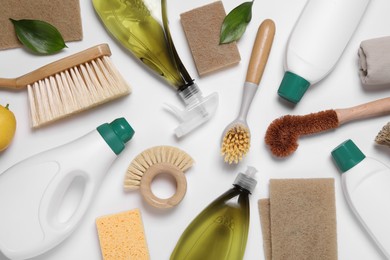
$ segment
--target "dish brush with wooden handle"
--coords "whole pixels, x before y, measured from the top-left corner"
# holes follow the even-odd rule
[[[264,71],[272,45],[275,32],[275,25],[273,21],[269,19],[266,19],[260,24],[253,47],[248,67],[240,109],[238,117],[225,128],[222,136],[221,153],[224,157],[224,161],[230,164],[234,162],[236,164],[248,153],[250,146],[250,131],[246,119],[251,103],[258,88],[258,86]]]
[[[286,157],[292,154],[298,147],[298,140],[300,136],[313,134],[337,128],[341,125],[351,121],[388,114],[390,113],[390,97],[381,99],[348,108],[338,109],[332,109],[306,115],[286,115],[274,120],[269,126],[265,135],[265,142],[274,156],[281,157]]]
[[[32,127],[35,128],[42,126],[57,120],[128,94],[130,93],[131,89],[109,58],[111,52],[107,44],[101,44],[64,58],[44,66],[20,77],[11,79],[4,78],[0,78],[0,88],[18,89],[27,88],[32,122]]]

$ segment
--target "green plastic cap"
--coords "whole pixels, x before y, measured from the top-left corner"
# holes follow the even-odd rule
[[[366,157],[361,151],[354,143],[352,140],[348,139],[335,148],[331,153],[334,160],[335,160],[336,164],[343,173],[347,171],[352,168],[359,163]]]
[[[299,102],[310,85],[310,82],[298,75],[288,71],[285,73],[281,83],[278,90],[278,95],[287,100],[295,104]]]
[[[125,147],[125,143],[129,141],[134,135],[134,131],[125,118],[118,118],[108,124],[107,123],[100,125],[97,130],[103,138],[113,151],[117,155],[121,153]]]

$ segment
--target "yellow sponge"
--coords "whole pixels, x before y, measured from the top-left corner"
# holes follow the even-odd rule
[[[96,219],[96,223],[102,255],[104,260],[138,260],[149,259],[149,254],[145,237],[143,225],[140,212],[138,209],[127,211],[116,214],[100,217]]]

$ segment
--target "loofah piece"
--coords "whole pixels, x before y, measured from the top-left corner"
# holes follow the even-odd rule
[[[387,123],[387,124],[383,126],[383,127],[379,132],[376,137],[375,140],[376,143],[381,145],[385,145],[389,147],[390,147],[390,122]]]
[[[2,11],[0,13],[0,26],[3,30],[0,30],[0,49],[6,49],[20,47],[21,45],[16,36],[14,28],[9,19],[10,18],[17,20],[22,19],[33,19],[46,21],[55,26],[60,32],[66,42],[71,41],[77,41],[82,39],[82,24],[80,12],[79,0],[69,0],[65,1],[61,0],[52,0],[48,1],[44,0],[0,0],[0,3],[2,7]]]
[[[169,146],[158,146],[147,149],[135,157],[129,166],[125,175],[124,185],[124,189],[129,191],[138,189],[140,186],[142,177],[148,170],[151,166],[162,163],[171,165],[178,169],[179,171],[184,172],[191,167],[194,163],[193,159],[185,152],[175,147]]]
[[[263,240],[263,246],[265,258],[265,260],[272,260],[272,252],[271,233],[270,212],[270,200],[268,199],[261,199],[259,200],[258,201],[259,213],[260,217],[261,225]]]
[[[337,233],[335,200],[334,179],[270,179],[270,214],[272,245],[272,259],[276,260],[285,259],[310,259],[333,260],[337,260]]]
[[[133,259],[144,260],[150,259],[148,250],[140,211],[136,209],[116,214],[100,217],[96,219],[96,223],[99,239],[103,260]]]
[[[195,63],[199,76],[203,76],[229,66],[238,64],[241,58],[238,49],[237,44],[234,42],[227,44],[219,44],[220,29],[226,14],[223,5],[221,1],[217,1],[181,14],[181,22]]]

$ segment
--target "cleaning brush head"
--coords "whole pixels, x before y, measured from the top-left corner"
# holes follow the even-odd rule
[[[274,156],[281,157],[285,157],[293,153],[298,147],[298,138],[302,135],[307,135],[317,133],[335,128],[339,126],[338,116],[335,110],[327,110],[302,116],[292,115],[286,115],[274,120],[269,126],[265,135],[265,143],[266,143]]]
[[[128,191],[135,190],[139,188],[141,184],[142,177],[146,174],[149,168],[155,165],[159,164],[170,165],[180,171],[184,172],[188,169],[194,164],[194,159],[185,152],[175,147],[169,146],[157,146],[148,149],[136,156],[130,164],[125,175],[124,184],[124,189]]]
[[[238,124],[232,127],[228,127],[228,131],[224,135],[222,142],[221,151],[222,156],[224,156],[224,161],[229,163],[229,164],[233,163],[233,162],[237,164],[248,152],[250,148],[250,132],[248,128],[243,124]]]
[[[379,132],[376,137],[375,140],[376,143],[381,145],[385,145],[389,147],[390,147],[390,122],[387,123],[387,124],[383,126],[383,127]]]

